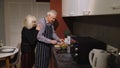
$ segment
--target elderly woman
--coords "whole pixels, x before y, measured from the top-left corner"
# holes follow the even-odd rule
[[[22,35],[21,50],[21,54],[22,52],[21,59],[21,68],[32,68],[34,64],[35,60],[35,53],[34,52],[37,40],[37,35],[39,28],[36,27],[36,17],[32,16],[33,15],[29,15],[25,18],[24,22],[24,26],[22,30]]]

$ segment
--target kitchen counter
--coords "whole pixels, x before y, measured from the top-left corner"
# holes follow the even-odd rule
[[[55,64],[55,68],[90,68],[90,66],[84,65],[80,65],[75,62],[72,57],[71,54],[66,52],[67,53],[59,53],[55,52],[58,50],[55,48],[53,48],[53,54],[54,52],[53,56],[54,55]]]
[[[103,42],[99,40],[89,37],[72,37],[71,36],[72,40],[77,41],[72,43],[71,41],[70,51],[72,52],[68,53],[64,51],[66,50],[60,51],[59,52],[60,48],[54,47],[53,49],[55,64],[55,68],[91,68],[89,61],[89,57],[88,59],[89,55],[89,52],[93,49],[99,49],[106,50],[106,43]]]

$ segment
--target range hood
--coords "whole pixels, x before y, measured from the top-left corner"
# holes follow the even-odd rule
[[[73,32],[73,27],[74,23],[86,23],[99,25],[110,26],[120,27],[120,22],[119,24],[120,20],[120,14],[111,14],[107,15],[93,15],[79,16],[75,16],[63,17],[64,20],[71,32]],[[114,22],[114,23],[113,24],[113,22]]]

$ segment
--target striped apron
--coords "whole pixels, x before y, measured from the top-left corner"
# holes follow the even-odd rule
[[[35,68],[48,68],[49,64],[49,60],[51,56],[51,52],[52,44],[49,44],[42,42],[39,41],[37,44],[36,48],[36,52],[35,63]],[[52,39],[53,32],[52,27],[53,26],[49,25],[46,24],[45,30],[43,34],[44,36],[50,39]]]

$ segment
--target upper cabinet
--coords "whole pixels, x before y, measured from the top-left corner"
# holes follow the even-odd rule
[[[83,15],[89,13],[89,1],[91,0],[62,0],[62,16],[76,16]]]
[[[62,0],[62,16],[66,17],[69,16],[76,16],[91,15],[98,15],[113,14],[120,14],[120,0]]]
[[[99,15],[112,14],[120,14],[120,0],[91,0],[89,8],[90,10],[90,15]]]

